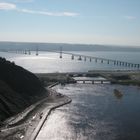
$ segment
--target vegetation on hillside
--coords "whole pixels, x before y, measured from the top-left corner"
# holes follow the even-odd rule
[[[33,103],[34,103],[40,99],[41,99],[46,95],[46,91],[37,77],[32,73],[19,66],[16,65],[12,62],[8,61],[4,58],[0,58],[0,122],[1,122],[7,118],[16,114],[20,112]]]

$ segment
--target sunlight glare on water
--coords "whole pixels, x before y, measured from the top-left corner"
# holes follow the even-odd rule
[[[71,60],[71,55],[64,55],[64,53],[61,60],[59,57],[59,53],[45,52],[39,52],[39,55],[37,56],[36,57],[35,52],[32,52],[31,55],[19,54],[12,53],[8,53],[0,52],[0,56],[3,57],[7,57],[5,58],[11,61],[14,61],[16,64],[25,68],[32,72],[37,73],[44,73],[63,72],[86,72],[90,70],[119,70],[124,69],[126,70],[130,68],[128,68],[120,66],[115,66],[111,64],[109,64],[109,65],[105,62],[101,64],[101,62],[95,63],[95,59],[90,62],[91,61],[87,58],[85,62],[83,58],[82,61],[78,61],[78,57],[75,57],[74,60]],[[71,53],[77,54],[81,54],[89,56],[106,58],[109,59],[115,59],[123,61],[135,63],[139,63],[140,55],[140,53],[138,52],[100,52],[102,51],[98,52],[97,51],[93,52],[73,52]]]
[[[139,140],[140,138],[139,132],[140,128],[140,124],[139,120],[140,116],[140,88],[133,86],[110,85],[102,84],[104,85],[98,84],[77,84],[73,85],[59,86],[61,85],[55,86],[55,90],[72,98],[72,103],[64,106],[57,109],[53,112],[51,114],[45,123],[42,129],[37,138],[37,140],[122,140],[126,139],[135,140]],[[114,94],[114,89],[118,88],[123,94],[122,98],[117,98]]]

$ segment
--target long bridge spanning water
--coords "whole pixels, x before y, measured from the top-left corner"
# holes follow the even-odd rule
[[[118,60],[109,59],[100,57],[89,56],[81,54],[77,54],[69,52],[63,51],[61,46],[59,51],[55,50],[48,50],[45,52],[51,52],[58,53],[60,54],[59,58],[61,59],[63,58],[63,54],[68,55],[72,56],[71,57],[71,60],[86,61],[92,62],[94,61],[96,63],[106,64],[108,65],[110,64],[115,66],[124,67],[135,70],[139,70],[140,68],[140,64],[133,63],[124,61]],[[30,55],[34,54],[31,52],[35,52],[36,57],[37,56],[40,55],[39,49],[37,48],[34,50],[28,50],[30,49],[26,50],[28,49],[24,50],[9,50],[4,52],[13,53],[22,54],[26,55]]]
[[[122,66],[127,67],[131,68],[129,67],[139,69],[140,68],[140,64],[137,64],[123,61],[117,60],[108,59],[99,57],[88,56],[84,55],[76,54],[65,52],[60,52],[60,58],[62,58],[62,54],[66,54],[71,55],[71,59],[74,60],[76,56],[79,61],[85,60],[83,61],[91,61],[89,62],[94,61],[96,62],[94,63],[100,62],[101,63],[112,64],[118,66]]]

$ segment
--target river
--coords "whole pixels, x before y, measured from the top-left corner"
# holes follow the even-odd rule
[[[139,122],[140,115],[140,88],[135,86],[123,86],[119,85],[101,84],[70,84],[63,86],[59,85],[53,88],[57,91],[68,96],[72,98],[72,103],[68,105],[59,108],[52,112],[45,124],[44,123],[43,129],[45,129],[45,135],[42,131],[40,132],[37,140],[140,140],[140,120]],[[122,92],[123,96],[120,98],[116,97],[114,93],[114,89],[118,89]]]

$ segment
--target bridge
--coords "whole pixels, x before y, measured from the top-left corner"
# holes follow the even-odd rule
[[[139,69],[140,68],[140,64],[137,64],[123,61],[117,60],[109,59],[98,57],[88,56],[84,55],[76,54],[65,52],[60,52],[60,58],[62,58],[62,54],[72,55],[71,56],[71,58],[73,61],[76,56],[77,58],[77,60],[82,61],[82,60],[87,61],[89,60],[91,63],[91,61],[95,61],[95,63],[99,62],[100,63],[113,64],[115,66],[116,65],[117,66],[121,66],[126,67]]]
[[[63,58],[63,54],[68,55],[72,56],[71,57],[71,60],[74,60],[75,59],[79,61],[86,61],[84,62],[88,61],[90,62],[94,61],[95,63],[99,63],[104,64],[117,66],[122,67],[128,68],[134,70],[140,70],[140,64],[133,63],[119,60],[108,59],[100,57],[89,56],[81,54],[77,54],[69,52],[63,51],[62,48],[61,46],[59,51],[53,50],[46,50],[46,52],[50,52],[59,53],[60,56],[58,57],[61,59]],[[23,50],[3,50],[3,52],[13,53],[20,54],[28,55],[32,55],[32,52],[34,51],[36,56],[38,56],[40,53],[38,47],[36,47],[36,49],[31,51],[32,50],[27,49]]]
[[[97,79],[95,80],[83,79],[85,80],[80,79],[82,80],[75,80],[78,84],[80,82],[81,83],[82,82],[84,84],[89,83],[89,82],[93,84],[97,84],[97,83],[101,84],[108,83],[112,83],[110,81],[106,79],[98,80]]]

